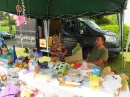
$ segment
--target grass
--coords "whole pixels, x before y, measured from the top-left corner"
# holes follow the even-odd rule
[[[109,60],[108,63],[108,64],[111,68],[113,70],[117,72],[117,74],[124,73],[128,73],[130,78],[130,52],[129,52],[126,59],[126,64],[125,68],[122,68],[122,55],[120,54],[117,58]],[[28,56],[28,54],[23,51],[26,49],[22,48],[18,48],[16,51],[17,56]],[[48,57],[44,56],[40,58],[39,61],[41,62],[45,61],[49,61],[50,59],[50,57]],[[130,86],[130,79],[128,82]],[[125,56],[125,53],[124,54]]]
[[[15,38],[11,39],[13,40],[7,39],[4,41],[7,42],[18,40]]]
[[[7,26],[0,26],[0,31],[4,31],[9,33],[9,27]],[[16,34],[16,27],[14,26],[12,26],[12,34]]]
[[[25,53],[25,49],[23,48],[18,48],[16,51],[17,56],[28,56],[30,54]],[[39,57],[39,62],[50,61],[50,57],[44,56],[40,58]]]

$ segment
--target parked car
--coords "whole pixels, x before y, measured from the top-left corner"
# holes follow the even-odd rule
[[[7,48],[7,46],[3,38],[0,38],[0,48]]]
[[[15,35],[2,31],[0,31],[0,37],[4,39],[12,39],[16,36]]]

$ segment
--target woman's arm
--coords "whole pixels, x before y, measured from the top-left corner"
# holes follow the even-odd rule
[[[63,55],[66,55],[67,51],[67,50],[64,45],[62,45],[63,49]]]

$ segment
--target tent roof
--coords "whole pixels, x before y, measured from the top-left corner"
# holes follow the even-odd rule
[[[93,16],[97,15],[106,14],[121,13],[126,8],[127,0],[24,0],[25,7],[26,11],[25,10],[27,16],[38,18],[46,19],[63,18],[81,17],[82,16]],[[0,0],[0,10],[3,11],[8,11],[13,14],[17,14],[16,10],[16,6],[18,3],[18,1],[20,2],[19,3],[22,7],[21,0],[5,0]],[[8,6],[5,4],[7,4],[6,1],[8,2]]]

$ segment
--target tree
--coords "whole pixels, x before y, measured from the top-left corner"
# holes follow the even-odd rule
[[[103,15],[97,16],[90,18],[93,19],[97,24],[101,25],[108,24],[113,24],[111,25],[115,24],[118,24],[117,18],[115,13],[114,15]]]
[[[4,20],[8,18],[8,13],[6,12],[0,11],[0,21]]]
[[[10,16],[10,21],[9,20],[8,18],[3,20],[1,23],[1,26],[4,26],[15,25],[15,21],[13,20],[13,16]],[[8,23],[10,22],[10,24]]]

